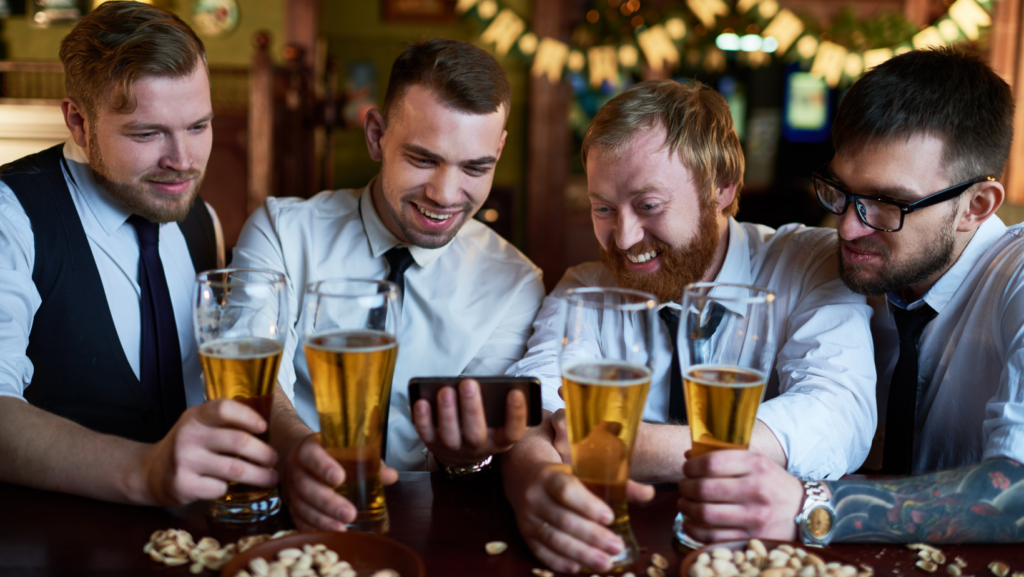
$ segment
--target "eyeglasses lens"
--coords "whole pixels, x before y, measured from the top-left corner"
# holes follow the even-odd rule
[[[865,198],[854,198],[852,203],[864,222],[870,226],[882,230],[896,230],[900,228],[901,211],[898,206]],[[817,197],[822,207],[833,214],[839,215],[843,213],[847,202],[847,194],[822,180],[815,178],[814,183]]]

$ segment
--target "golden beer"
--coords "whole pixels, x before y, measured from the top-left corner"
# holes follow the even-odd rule
[[[764,394],[765,376],[754,370],[732,366],[696,365],[687,369],[683,377],[688,420],[693,442],[691,457],[696,457],[715,450],[732,449],[748,449],[758,408]]]
[[[648,368],[619,361],[605,360],[589,360],[568,366],[563,372],[563,380],[568,431],[573,472],[593,493],[607,502],[614,512],[615,518],[610,527],[615,533],[623,536],[627,546],[619,558],[612,560],[617,565],[629,565],[637,554],[629,522],[626,486],[630,471],[630,461],[634,443],[649,388],[651,374]]]
[[[357,520],[349,528],[383,534],[389,529],[389,523],[383,488],[380,479],[381,440],[384,411],[389,410],[391,387],[398,347],[395,337],[383,331],[371,330],[353,330],[332,332],[306,337],[305,350],[321,428],[321,444],[345,468],[346,480],[336,491],[352,502],[358,511]]]
[[[252,407],[269,423],[272,401],[283,349],[283,344],[275,340],[256,337],[211,340],[201,345],[198,350],[205,377],[205,391],[207,400],[222,399],[232,399]],[[216,505],[222,510],[238,515],[240,510],[246,510],[263,501],[271,501],[257,507],[261,511],[252,513],[260,517],[269,512],[262,509],[279,507],[277,487],[268,489],[230,482],[226,495],[217,500]],[[268,431],[257,436],[264,442],[268,442]]]

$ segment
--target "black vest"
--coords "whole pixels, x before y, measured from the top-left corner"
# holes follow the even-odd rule
[[[62,144],[0,167],[0,177],[13,191],[31,222],[35,246],[35,259],[32,277],[42,301],[32,323],[27,354],[34,367],[34,376],[24,395],[31,404],[99,432],[112,434],[143,442],[156,442],[168,432],[162,427],[158,403],[146,392],[132,370],[119,339],[87,237],[61,169],[63,159]],[[202,200],[198,198],[192,209],[179,226],[185,238],[196,271],[217,268],[216,239],[212,219]],[[140,306],[133,302],[124,306]]]

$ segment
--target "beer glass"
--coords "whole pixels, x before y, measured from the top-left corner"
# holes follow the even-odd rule
[[[358,512],[356,520],[348,525],[348,529],[383,534],[389,530],[389,521],[380,474],[382,451],[390,402],[391,385],[398,351],[397,332],[399,324],[399,289],[393,282],[358,279],[332,279],[309,284],[306,290],[302,328],[304,348],[320,423],[321,445],[342,465],[346,479],[336,492],[353,503]]]
[[[609,504],[615,515],[610,527],[626,543],[623,552],[612,559],[614,569],[619,570],[636,562],[639,549],[629,523],[626,489],[635,438],[643,412],[651,378],[657,302],[653,295],[635,290],[612,288],[581,288],[567,291],[561,306],[564,330],[560,364],[573,472],[589,490]]]
[[[776,333],[774,309],[775,294],[769,290],[752,286],[718,283],[694,283],[684,289],[678,339],[680,367],[682,373],[687,414],[692,440],[691,458],[716,450],[748,448],[755,423],[758,407],[764,397],[765,385],[772,368],[776,351]],[[682,519],[678,518],[675,535],[678,541],[689,546],[699,545],[682,531]]]
[[[193,324],[203,371],[206,400],[231,399],[251,406],[269,423],[272,401],[282,354],[288,316],[285,275],[269,270],[222,269],[202,272],[196,277],[193,313]],[[231,482],[225,495],[210,504],[209,515],[216,521],[233,523],[262,521],[280,511],[280,499],[277,487],[268,489]],[[269,433],[265,432],[258,437],[267,443]]]

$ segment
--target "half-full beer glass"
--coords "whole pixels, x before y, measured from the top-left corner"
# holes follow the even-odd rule
[[[206,400],[232,399],[249,405],[269,423],[272,401],[283,349],[287,311],[284,274],[268,270],[222,269],[202,272],[196,276],[193,321],[204,378]],[[280,499],[277,487],[268,489],[229,482],[227,493],[210,504],[209,514],[214,520],[222,522],[252,522],[264,520],[280,511]],[[268,436],[266,432],[259,436],[265,443]]]
[[[399,292],[397,286],[391,282],[356,279],[333,279],[309,284],[305,296],[303,322],[303,343],[319,417],[321,444],[344,468],[346,479],[336,492],[353,503],[358,512],[356,520],[347,526],[351,529],[382,534],[389,530],[389,520],[380,473],[384,429],[387,422],[392,381],[398,350],[397,333],[399,322]]]
[[[680,366],[682,373],[687,414],[692,440],[691,458],[716,450],[748,448],[757,414],[773,364],[776,351],[776,334],[774,308],[775,294],[769,290],[753,286],[718,283],[694,283],[684,289],[678,339]],[[676,528],[676,538],[685,545],[696,544],[682,530],[681,517]]]
[[[626,489],[635,437],[641,420],[650,383],[653,363],[652,355],[657,301],[653,295],[635,290],[608,288],[583,288],[568,290],[562,303],[563,345],[560,361],[573,472],[589,490],[609,504],[615,516],[610,528],[623,539],[626,548],[612,560],[618,571],[636,562],[639,549],[629,523]]]

